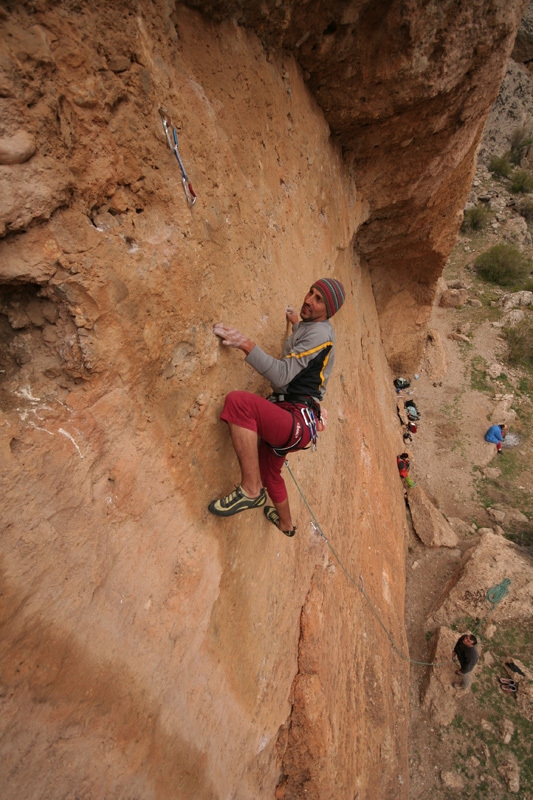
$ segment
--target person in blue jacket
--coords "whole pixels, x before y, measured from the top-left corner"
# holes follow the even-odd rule
[[[485,441],[496,444],[497,451],[500,455],[502,451],[502,444],[504,440],[508,430],[507,425],[503,424],[497,424],[490,427],[487,431],[485,435]]]

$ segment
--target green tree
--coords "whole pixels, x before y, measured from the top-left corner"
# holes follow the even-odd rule
[[[513,193],[529,193],[533,191],[533,175],[530,171],[523,169],[513,171],[511,179],[511,186],[510,188]]]
[[[531,268],[531,260],[516,247],[502,243],[494,246],[477,257],[474,263],[476,271],[484,280],[506,287],[516,286],[529,275]]]
[[[476,231],[484,229],[490,217],[490,211],[486,206],[479,204],[469,209],[464,212],[463,222],[460,229],[464,232],[466,232],[471,230]]]
[[[521,216],[525,219],[527,223],[533,222],[533,198],[523,198],[516,203],[516,209]]]
[[[519,128],[515,129],[511,137],[511,143],[510,160],[514,165],[519,165],[530,146],[533,141],[529,127],[524,125]]]
[[[509,362],[515,366],[529,367],[533,366],[533,319],[528,317],[515,326],[505,329],[504,334],[507,342]]]
[[[507,155],[497,157],[499,156],[493,156],[490,161],[489,166],[489,171],[496,177],[509,177],[511,173],[512,169],[511,164]]]

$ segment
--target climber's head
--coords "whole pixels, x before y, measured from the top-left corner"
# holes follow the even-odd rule
[[[303,322],[309,322],[324,321],[334,315],[341,307],[345,299],[345,293],[343,285],[338,280],[326,278],[317,281],[312,285],[309,291],[306,295],[300,312],[300,316]]]

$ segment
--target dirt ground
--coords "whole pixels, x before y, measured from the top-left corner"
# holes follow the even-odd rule
[[[493,526],[476,488],[483,468],[500,466],[494,447],[484,442],[484,434],[489,425],[501,420],[491,419],[501,395],[510,394],[521,377],[505,365],[505,342],[501,336],[501,329],[492,325],[490,302],[482,308],[466,305],[460,308],[441,308],[436,304],[432,315],[428,356],[421,365],[418,378],[410,375],[412,396],[421,414],[418,430],[406,447],[411,456],[411,475],[446,516],[460,519],[478,527]],[[410,800],[425,800],[431,792],[433,798],[478,797],[473,786],[458,791],[445,786],[442,780],[443,771],[454,770],[455,742],[454,729],[435,726],[420,706],[420,692],[425,673],[424,666],[412,665],[410,695]],[[475,534],[460,538],[457,548],[427,548],[411,531],[407,567],[406,622],[411,659],[428,661],[428,631],[424,623],[429,610],[457,565],[465,549],[472,545]],[[467,267],[473,250],[482,250],[494,243],[488,237],[480,238],[471,245],[461,236],[444,274],[446,281],[460,278],[469,288],[469,298],[475,298],[485,292]],[[505,377],[487,381],[492,391],[474,389],[472,375],[479,363],[486,368],[500,363]],[[462,696],[461,711],[466,717],[481,720],[483,715],[474,694],[468,693]],[[518,448],[524,457],[532,448],[521,430]],[[459,330],[467,330],[469,342],[449,339],[449,334]],[[530,471],[520,473],[520,488],[530,487],[532,475]],[[519,419],[510,430],[521,428]],[[520,793],[522,799],[530,796]],[[503,796],[497,792],[492,797]]]

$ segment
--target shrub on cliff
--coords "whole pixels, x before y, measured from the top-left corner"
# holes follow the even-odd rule
[[[533,199],[529,198],[524,198],[516,203],[516,209],[521,216],[525,219],[527,223],[533,222]]]
[[[529,193],[533,191],[533,175],[530,171],[523,169],[515,170],[512,175],[512,180],[510,190],[514,193]]]
[[[468,209],[464,213],[463,221],[460,229],[464,232],[473,231],[478,231],[484,229],[490,216],[490,211],[483,205],[477,205]]]
[[[511,164],[507,155],[505,155],[500,157],[496,156],[492,157],[489,164],[489,171],[496,177],[509,177],[511,173],[512,169]]]
[[[476,271],[484,280],[506,287],[516,286],[530,273],[532,265],[530,259],[516,247],[502,243],[494,246],[477,257],[474,263]]]
[[[519,165],[529,149],[533,141],[530,130],[527,125],[524,125],[516,129],[515,129],[511,137],[511,143],[510,160],[514,165]]]
[[[533,319],[528,317],[514,327],[506,328],[504,334],[507,342],[508,352],[508,360],[513,366],[533,367]]]

